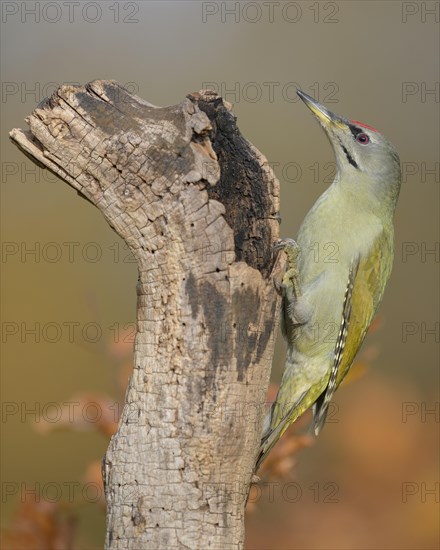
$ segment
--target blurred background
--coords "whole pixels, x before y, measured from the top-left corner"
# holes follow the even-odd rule
[[[367,338],[348,382],[338,391],[328,424],[319,439],[313,443],[297,435],[308,426],[305,418],[289,437],[303,449],[263,473],[261,486],[251,494],[247,520],[247,549],[433,549],[439,547],[439,286],[439,2],[382,1],[290,2],[111,1],[43,2],[2,1],[1,65],[2,331],[2,469],[1,474],[3,547],[12,549],[69,548],[98,549],[103,545],[105,520],[98,466],[116,422],[130,369],[134,335],[136,267],[125,246],[94,208],[58,179],[35,166],[7,140],[12,127],[25,127],[24,118],[62,83],[83,84],[96,78],[113,79],[154,105],[178,104],[188,93],[204,88],[214,89],[232,103],[242,133],[270,160],[281,183],[281,236],[294,236],[305,214],[332,179],[334,169],[332,149],[308,110],[295,97],[296,85],[339,114],[375,126],[395,144],[402,160],[403,180],[396,216],[395,266],[376,324]],[[284,349],[279,337],[272,373],[275,387],[282,369]]]

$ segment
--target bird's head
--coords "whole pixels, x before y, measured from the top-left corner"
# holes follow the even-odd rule
[[[298,95],[313,113],[325,131],[331,143],[335,153],[339,178],[345,178],[349,180],[364,181],[369,180],[373,182],[373,188],[378,191],[377,185],[390,187],[381,191],[388,192],[398,191],[400,184],[400,163],[398,155],[392,144],[376,129],[360,122],[344,118],[331,112],[322,105],[306,94],[298,90]]]

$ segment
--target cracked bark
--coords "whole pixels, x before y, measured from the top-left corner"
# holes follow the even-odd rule
[[[280,260],[274,266],[271,248],[278,238],[279,185],[264,156],[240,134],[228,104],[212,92],[204,91],[190,95],[178,105],[158,108],[131,94],[112,81],[95,81],[83,87],[64,85],[39,105],[26,120],[30,130],[12,129],[11,140],[35,162],[55,173],[98,208],[115,231],[126,241],[138,261],[137,324],[134,365],[117,434],[112,438],[102,464],[107,504],[106,549],[241,549],[244,543],[244,511],[258,445],[271,364],[279,301],[271,278],[281,269]]]

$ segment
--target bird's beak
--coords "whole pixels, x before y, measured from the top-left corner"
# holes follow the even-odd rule
[[[308,95],[301,91],[297,89],[297,94],[312,112],[324,128],[328,129],[335,126],[342,129],[347,129],[348,125],[347,120],[342,117],[331,112],[318,102]]]

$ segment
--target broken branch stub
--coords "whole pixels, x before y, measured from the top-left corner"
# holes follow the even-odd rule
[[[207,90],[187,96],[179,105],[161,108],[151,105],[111,81],[95,81],[83,87],[63,85],[28,117],[29,131],[12,130],[11,139],[29,158],[55,173],[100,209],[110,225],[127,243],[137,259],[139,269],[136,336],[134,366],[118,431],[112,438],[102,465],[107,503],[107,549],[242,548],[244,537],[244,510],[257,451],[272,358],[279,300],[273,285],[272,275],[282,267],[278,261],[275,268],[271,248],[278,238],[279,184],[265,158],[240,134],[229,106],[217,95]]]

